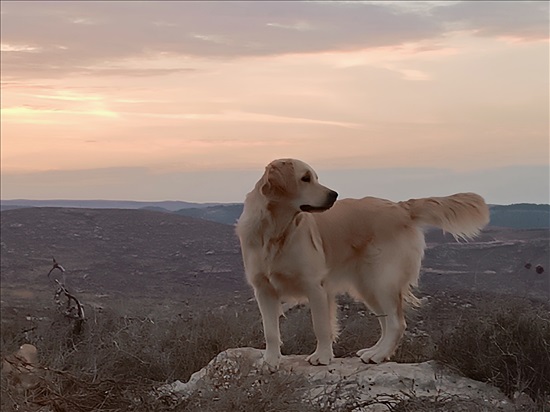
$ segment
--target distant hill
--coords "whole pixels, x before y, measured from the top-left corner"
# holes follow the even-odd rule
[[[173,212],[177,214],[233,226],[242,213],[243,204],[197,203],[178,201],[143,202],[135,201],[78,200],[4,200],[0,201],[1,211],[25,207],[59,207],[105,209],[140,209],[164,212]],[[541,229],[550,228],[550,204],[535,204],[522,203],[509,205],[491,205],[491,226],[522,229]]]
[[[80,293],[134,294],[148,296],[183,295],[208,294],[229,291],[249,290],[243,275],[242,260],[237,237],[230,226],[174,214],[146,210],[66,208],[25,208],[3,212],[0,218],[2,235],[0,246],[2,258],[0,262],[2,289],[10,285],[23,285],[29,289],[49,290],[47,273],[52,268],[52,256],[68,271],[68,284]]]
[[[200,208],[188,208],[176,211],[176,213],[187,216],[230,225],[234,225],[242,213],[243,209],[243,204],[230,204],[226,205],[219,205]]]
[[[550,228],[550,205],[544,204],[533,204],[521,203],[523,204],[501,205],[495,205],[491,207],[491,226],[526,229]]]
[[[499,227],[523,229],[535,229],[550,228],[550,205],[538,204],[515,204],[511,205],[495,205],[490,207],[491,215],[491,220],[490,225]],[[176,211],[176,213],[196,218],[227,224],[233,225],[241,215],[243,208],[243,204],[222,205],[218,205],[199,208],[188,208]]]
[[[41,296],[50,303],[54,289],[53,280],[46,275],[52,267],[52,256],[67,270],[67,284],[86,302],[115,302],[126,297],[143,297],[163,304],[183,305],[184,299],[191,298],[211,302],[213,298],[223,300],[238,293],[246,300],[252,292],[245,279],[239,242],[232,226],[170,213],[145,210],[111,209],[49,208],[26,208],[2,212],[0,217],[1,239],[0,276],[3,302],[12,302],[25,296]],[[549,231],[545,229],[532,230],[493,227],[487,229],[478,239],[467,243],[458,243],[444,238],[435,231],[428,234],[428,246],[423,264],[422,287],[436,289],[445,288],[512,291],[516,293],[549,293]],[[534,271],[534,266],[541,264],[545,270],[543,276]],[[532,269],[525,268],[526,263],[532,263]],[[57,271],[51,275],[59,276]]]
[[[126,201],[122,200],[118,201],[108,200],[60,200],[56,199],[50,200],[38,200],[16,199],[14,200],[1,200],[0,203],[1,210],[7,210],[26,207],[54,207],[77,208],[106,209],[140,209],[144,208],[156,210],[176,211],[186,208],[199,208],[212,206],[220,203],[196,203],[181,201],[160,201],[156,202],[136,201]]]

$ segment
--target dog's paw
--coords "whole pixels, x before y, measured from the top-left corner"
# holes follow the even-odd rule
[[[378,345],[374,345],[374,346],[369,347],[371,348],[359,349],[357,352],[357,356],[361,357],[366,354],[373,354],[378,349]]]
[[[358,351],[356,353],[358,357],[362,357],[365,354],[369,353],[373,353],[376,348],[376,346],[373,346],[373,347],[362,349]]]
[[[368,348],[370,349],[365,349],[357,352],[358,355],[363,363],[373,363],[378,364],[383,362],[389,360],[389,356],[388,356],[383,353],[378,351],[374,348]]]
[[[363,356],[363,354],[367,353],[373,348],[368,348],[364,349],[361,349],[357,351],[357,356],[359,356],[359,357]]]
[[[272,373],[277,371],[279,368],[279,366],[281,358],[281,354],[264,352],[263,362],[263,366],[267,371]]]
[[[322,351],[316,350],[313,354],[309,355],[306,359],[310,364],[315,365],[329,365],[333,359],[334,357],[333,353],[330,351]]]

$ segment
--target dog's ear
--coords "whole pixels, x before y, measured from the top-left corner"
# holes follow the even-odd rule
[[[261,193],[268,198],[278,198],[285,197],[294,192],[296,187],[293,162],[285,161],[276,161],[278,162],[273,162],[267,166],[263,178],[263,183],[261,187]]]

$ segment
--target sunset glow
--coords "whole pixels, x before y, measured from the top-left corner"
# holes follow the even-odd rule
[[[489,202],[549,202],[549,67],[548,2],[8,2],[2,2],[2,61],[1,148],[2,198],[76,198],[173,199],[195,201],[241,201],[267,162],[278,157],[298,157],[311,164],[346,196],[375,195],[398,198],[442,191],[445,187],[438,179],[448,175],[448,191],[466,189],[470,178],[472,190],[484,191]],[[433,178],[399,183],[387,190],[358,181],[353,185],[337,178],[339,171],[362,170],[356,176],[375,176],[389,170],[434,170]],[[203,173],[203,188],[183,183],[178,187],[178,178]],[[511,169],[520,179],[517,187],[503,185],[502,178]],[[113,179],[91,184],[101,169]],[[479,175],[496,176],[481,186]],[[237,173],[245,173],[246,178],[232,180]]]

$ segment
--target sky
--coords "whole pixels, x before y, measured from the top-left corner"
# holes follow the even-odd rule
[[[441,1],[295,1],[217,2],[199,1],[93,2],[1,1],[1,199],[55,199],[178,200],[197,202],[242,202],[271,159],[292,157],[307,161],[317,172],[321,182],[347,197],[376,196],[396,200],[474,191],[496,204],[550,203],[549,129],[549,2],[540,1]]]

